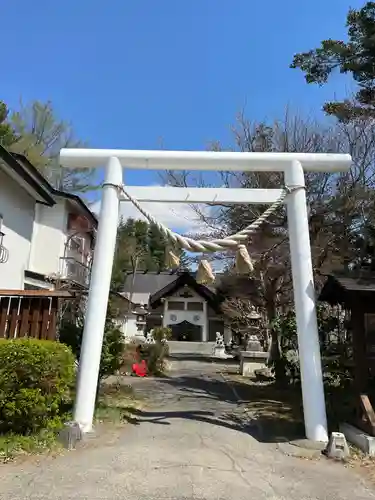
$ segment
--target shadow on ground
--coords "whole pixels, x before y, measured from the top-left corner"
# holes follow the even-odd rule
[[[199,402],[203,399],[226,403],[227,410],[218,414],[210,410],[201,410],[151,411],[135,409],[130,409],[123,419],[135,425],[140,425],[146,422],[158,425],[172,425],[172,419],[183,419],[203,422],[224,427],[251,435],[260,442],[276,443],[305,438],[300,395],[295,389],[279,389],[273,384],[250,384],[232,380],[229,385],[225,380],[207,378],[200,376],[182,376],[177,378],[163,378],[157,382],[163,385],[169,385],[178,390],[179,398],[182,403],[185,399]],[[169,392],[166,386],[165,393]]]

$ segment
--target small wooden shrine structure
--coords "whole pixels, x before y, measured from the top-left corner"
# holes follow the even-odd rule
[[[353,370],[355,389],[358,396],[356,411],[356,426],[375,437],[375,413],[372,406],[371,395],[374,391],[375,369],[375,273],[363,273],[356,277],[350,276],[329,275],[322,289],[318,300],[334,305],[340,304],[345,309],[350,312],[350,326],[353,354]]]

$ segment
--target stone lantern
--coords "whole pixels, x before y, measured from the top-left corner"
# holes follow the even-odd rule
[[[144,336],[145,334],[146,327],[147,321],[147,317],[149,313],[143,304],[140,304],[139,306],[135,308],[136,309],[131,312],[135,315],[136,315],[136,319],[137,335]]]
[[[256,369],[265,367],[268,357],[268,353],[263,351],[262,346],[259,340],[259,336],[261,325],[261,316],[254,308],[247,316],[248,323],[246,327],[246,333],[245,350],[240,352],[240,373],[244,376],[253,376]]]
[[[259,336],[261,315],[254,309],[246,316],[249,323],[246,328],[246,336],[245,351],[263,351],[259,340]]]

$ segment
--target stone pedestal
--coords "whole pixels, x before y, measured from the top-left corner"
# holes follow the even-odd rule
[[[258,351],[240,351],[240,372],[242,376],[249,377],[254,376],[254,371],[260,368],[264,368],[268,359],[268,352]]]
[[[225,347],[223,335],[218,332],[216,334],[216,341],[213,347],[213,357],[218,358],[223,358],[223,359],[227,357],[225,350]]]
[[[82,431],[78,423],[74,422],[66,422],[63,428],[58,435],[58,439],[61,443],[66,449],[71,450],[75,448],[77,443],[82,440],[83,436]]]
[[[214,345],[213,350],[213,356],[217,358],[225,359],[229,356],[226,354],[225,347],[226,346],[218,345]]]
[[[329,442],[325,451],[327,456],[331,458],[339,460],[343,460],[350,456],[350,451],[345,437],[343,433],[339,432],[332,432],[330,437]]]

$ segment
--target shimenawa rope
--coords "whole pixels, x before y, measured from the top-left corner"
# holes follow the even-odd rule
[[[284,201],[287,195],[291,192],[301,187],[299,186],[291,188],[285,187],[277,200],[256,220],[242,230],[230,236],[220,239],[215,239],[210,241],[200,240],[195,240],[191,238],[180,235],[174,232],[158,221],[148,212],[139,203],[126,189],[124,185],[116,186],[126,197],[151,224],[155,225],[166,238],[171,242],[173,247],[178,247],[186,250],[190,252],[209,252],[222,251],[233,248],[237,248],[236,263],[236,270],[241,274],[250,274],[253,270],[253,265],[245,245],[243,243],[248,240],[250,236],[256,232],[259,228],[279,207]],[[214,275],[210,266],[207,260],[202,260],[198,268],[197,277],[197,281],[203,283],[212,283],[214,280]],[[178,268],[179,264],[179,259],[169,247],[166,255],[167,267]]]

